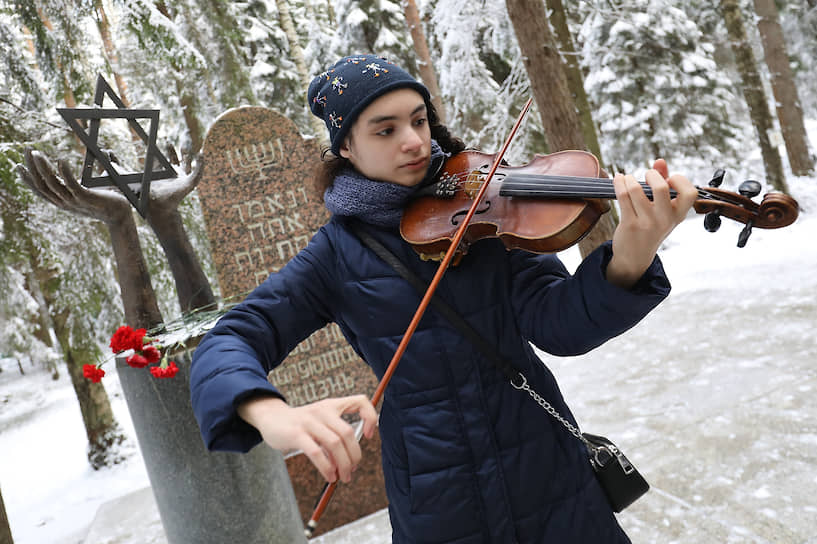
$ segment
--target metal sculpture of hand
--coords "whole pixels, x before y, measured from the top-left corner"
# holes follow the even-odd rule
[[[23,181],[38,195],[62,209],[103,221],[109,230],[117,268],[126,321],[134,327],[150,328],[158,325],[163,321],[156,299],[132,215],[130,203],[123,195],[113,191],[93,191],[81,186],[72,175],[66,161],[59,161],[60,178],[49,160],[37,151],[27,148],[24,153],[26,166],[18,165],[18,173]]]
[[[203,171],[203,157],[199,154],[194,171],[186,177],[159,181],[151,184],[150,199],[146,214],[146,220],[156,235],[163,248],[176,284],[177,294],[182,310],[186,312],[196,309],[211,308],[215,306],[215,299],[208,280],[196,255],[185,229],[178,208],[179,203],[196,187]]]
[[[210,285],[186,233],[178,206],[182,199],[194,189],[200,178],[203,161],[199,158],[195,171],[187,177],[180,177],[151,184],[150,200],[145,218],[162,246],[175,281],[178,298],[182,311],[212,307],[216,303]],[[116,240],[112,231],[112,241],[116,255],[119,244],[124,244],[126,253],[133,254],[129,244],[139,248],[138,239],[133,221],[130,203],[120,192],[112,190],[93,190],[82,186],[76,181],[66,161],[59,160],[60,179],[46,157],[37,151],[26,150],[26,162],[28,169],[20,167],[20,175],[33,190],[60,208],[101,220],[128,239]],[[120,233],[129,222],[133,230],[132,240],[130,234]]]

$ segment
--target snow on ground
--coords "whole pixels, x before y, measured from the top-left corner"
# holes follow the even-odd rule
[[[580,422],[588,423],[588,430],[612,436],[643,471],[649,471],[653,491],[621,516],[622,523],[636,542],[804,542],[807,532],[817,526],[817,480],[814,476],[817,408],[812,398],[817,385],[817,309],[814,297],[817,290],[817,180],[792,179],[792,192],[805,210],[796,224],[783,230],[755,230],[745,249],[734,247],[741,227],[727,220],[718,234],[704,232],[701,215],[692,216],[675,230],[660,252],[674,287],[670,298],[633,330],[587,356],[559,359],[544,357],[557,376]],[[30,368],[22,378],[14,361],[3,359],[0,377],[0,486],[16,544],[79,544],[101,505],[149,485],[122,393],[112,364],[104,380],[117,418],[130,439],[122,449],[128,460],[117,466],[94,472],[85,460],[86,441],[78,407],[66,372],[56,382],[44,371]],[[353,540],[357,544],[373,544],[385,541],[382,522],[363,524]],[[576,265],[577,253],[571,249],[563,257],[570,268]]]

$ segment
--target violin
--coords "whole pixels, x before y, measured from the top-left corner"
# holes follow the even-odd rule
[[[600,177],[601,171],[597,158],[589,152],[570,150],[546,155],[537,154],[528,164],[521,166],[498,166],[457,248],[458,253],[465,254],[470,244],[483,238],[499,238],[508,249],[518,248],[537,253],[561,251],[580,241],[610,207],[607,200],[616,198],[611,178]],[[424,188],[406,207],[400,225],[401,235],[423,259],[439,260],[449,248],[457,230],[483,185],[496,156],[476,151],[463,151],[447,159],[435,183]],[[705,214],[704,227],[711,232],[718,231],[723,216],[746,225],[739,235],[737,247],[744,247],[753,228],[773,229],[788,226],[796,220],[799,210],[797,201],[784,193],[772,192],[765,195],[759,205],[751,199],[760,193],[761,187],[757,181],[745,180],[737,193],[719,189],[725,173],[717,169],[706,189],[698,187],[698,198],[692,207],[698,213]],[[641,182],[647,197],[652,198],[651,187],[645,182]]]

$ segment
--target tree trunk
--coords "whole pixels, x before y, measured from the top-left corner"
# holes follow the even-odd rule
[[[7,514],[5,508],[1,491],[0,494],[0,544],[13,544],[13,538],[11,533],[10,526]]]
[[[783,174],[781,157],[777,149],[772,145],[769,134],[773,127],[773,122],[751,46],[748,42],[738,0],[720,0],[720,5],[727,29],[730,42],[736,61],[737,68],[741,77],[743,93],[750,111],[750,115],[757,134],[766,171],[767,182],[774,188],[787,193],[788,189]]]
[[[792,73],[777,9],[774,0],[754,0],[755,9],[758,17],[757,24],[762,40],[766,62],[771,76],[771,84],[776,103],[777,114],[789,161],[793,173],[800,176],[812,173],[814,169],[814,160],[809,151],[808,139],[804,125],[802,109]]]
[[[186,84],[181,74],[175,73],[175,84],[178,92],[180,105],[191,142],[190,149],[183,154],[183,160],[185,172],[190,172],[192,169],[192,162],[201,149],[203,142],[203,128],[199,120],[199,102],[197,97],[189,85]]]
[[[62,77],[62,82],[63,98],[67,108],[76,108],[77,104],[75,96],[67,76],[64,71],[62,64],[57,60],[55,65]],[[45,28],[50,32],[54,31],[53,25],[41,8],[37,7],[37,12]]]
[[[68,320],[70,315],[68,310],[53,312],[56,307],[55,293],[60,280],[57,271],[40,268],[34,271],[46,302],[52,312],[51,317],[58,342],[60,346],[79,405],[88,441],[87,457],[91,465],[95,470],[121,461],[111,449],[111,446],[121,443],[125,438],[114,416],[107,393],[102,383],[93,383],[83,377],[83,364],[97,364],[98,348],[84,331],[71,330]]]
[[[584,87],[583,76],[567,22],[567,17],[562,0],[547,0],[547,6],[550,11],[550,21],[556,34],[562,54],[563,64],[567,81],[578,115],[584,140],[590,152],[597,156],[600,163],[604,164],[601,153],[597,132],[588,98]]]
[[[131,105],[127,95],[127,85],[118,70],[118,55],[111,36],[109,21],[101,0],[94,0],[94,8],[97,14],[97,25],[103,45],[104,51],[113,73],[119,96],[125,106],[129,108]]]
[[[33,256],[29,256],[30,268],[25,273],[25,288],[37,304],[38,308],[38,314],[36,328],[32,334],[48,348],[54,348],[57,343],[53,329],[53,325],[49,310],[45,300],[33,269],[38,266]],[[53,380],[58,380],[60,376],[59,367],[53,360],[49,360],[47,368],[51,374]]]
[[[86,364],[97,364],[98,350],[87,337],[81,338],[74,337],[73,341],[69,340],[70,332],[66,324],[67,315],[58,315],[55,321],[59,321],[60,341],[71,381],[78,400],[88,442],[87,457],[92,467],[96,470],[122,461],[113,447],[123,442],[125,436],[114,417],[107,393],[102,382],[94,383],[84,377],[82,368]]]
[[[294,61],[302,82],[304,82],[308,85],[311,80],[311,75],[307,67],[298,35],[293,21],[291,17],[287,0],[276,0],[280,23],[287,37],[290,52]],[[325,126],[318,117],[310,114],[308,116],[311,125],[316,137],[322,147],[329,147],[328,132]],[[306,96],[308,89],[302,88],[302,96]]]
[[[436,110],[441,123],[445,124],[445,110],[438,82],[431,58],[427,42],[419,16],[418,10],[414,0],[404,0],[404,7],[405,15],[412,39],[415,51],[419,59],[419,68],[421,79],[430,92],[432,104]]]
[[[574,102],[554,37],[549,26],[544,3],[540,0],[506,0],[507,10],[513,26],[531,85],[531,89],[536,101],[551,152],[569,149],[583,150],[587,148]],[[610,213],[604,213],[594,228],[579,244],[580,254],[584,257],[591,252],[601,243],[612,238],[616,222]]]

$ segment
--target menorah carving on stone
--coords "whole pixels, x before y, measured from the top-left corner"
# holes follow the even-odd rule
[[[230,167],[235,174],[239,174],[257,171],[256,181],[263,181],[268,180],[268,175],[264,171],[278,161],[284,156],[283,146],[280,138],[274,141],[270,141],[250,144],[240,148],[225,151]]]

